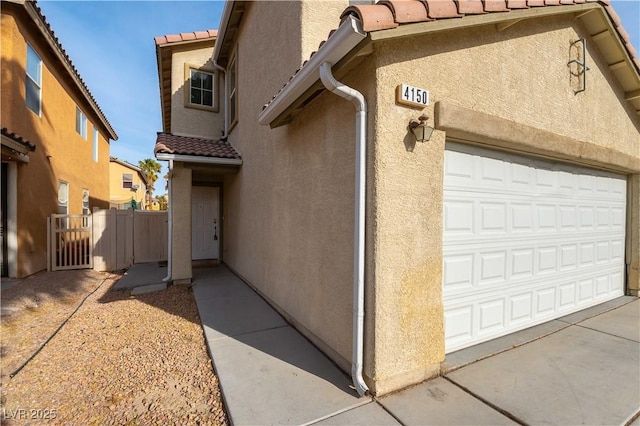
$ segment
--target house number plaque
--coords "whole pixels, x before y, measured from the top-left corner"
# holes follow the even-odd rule
[[[396,95],[396,103],[415,107],[423,107],[429,105],[429,91],[427,90],[405,84],[400,84],[402,85],[397,86]]]

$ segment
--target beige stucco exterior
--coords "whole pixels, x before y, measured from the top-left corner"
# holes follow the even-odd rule
[[[431,90],[431,105],[424,109],[433,127],[436,104],[465,118],[480,136],[458,130],[468,141],[509,149],[505,136],[474,119],[491,116],[493,126],[513,122],[520,131],[553,136],[549,141],[524,140],[517,149],[536,156],[555,154],[564,160],[631,174],[638,166],[640,147],[638,120],[595,48],[588,49],[588,91],[577,94],[567,66],[570,42],[586,35],[576,20],[565,15],[524,21],[501,32],[493,25],[376,42],[371,53],[345,75],[338,75],[342,81],[364,93],[369,105],[366,303],[364,376],[374,393],[383,394],[436,375],[445,357],[443,311],[441,290],[443,157],[447,131],[438,128],[429,142],[417,145],[407,130],[408,120],[417,118],[422,111],[395,104],[395,89],[401,82]],[[240,90],[239,119],[228,140],[243,154],[244,165],[238,175],[225,178],[225,228],[224,261],[245,278],[347,371],[351,361],[352,272],[353,268],[354,110],[351,104],[326,91],[307,105],[289,125],[274,129],[256,126],[255,119],[264,104],[288,78],[287,69],[299,66],[296,46],[286,55],[276,55],[276,47],[251,42],[265,37],[266,27],[259,22],[272,22],[278,17],[285,25],[310,24],[303,18],[314,13],[316,18],[301,38],[300,51],[306,53],[329,24],[317,17],[339,15],[307,10],[311,5],[303,4],[299,22],[296,10],[252,4],[244,14],[242,31],[237,39]],[[638,215],[630,214],[629,246],[637,245]],[[630,274],[629,289],[637,288],[637,278]],[[630,257],[637,265],[638,249],[631,249]],[[636,177],[630,180],[630,192],[637,191]],[[630,212],[638,202],[629,197]],[[449,119],[443,126],[458,126]]]
[[[145,181],[139,168],[135,166],[116,159],[111,159],[109,168],[110,172],[110,178],[109,182],[110,192],[110,198],[109,200],[110,208],[124,208],[124,205],[129,204],[135,199],[137,203],[137,209],[143,210],[147,209],[146,200],[147,186]],[[136,190],[123,187],[123,174],[132,175],[132,185],[138,186]]]
[[[443,178],[445,143],[451,139],[614,171],[628,176],[628,293],[637,295],[640,284],[640,121],[596,47],[587,48],[587,91],[575,94],[577,84],[568,67],[571,41],[588,36],[574,15],[551,15],[521,21],[505,29],[494,24],[464,27],[465,18],[443,31],[364,43],[360,54],[334,69],[336,78],[361,92],[368,102],[367,147],[364,377],[372,392],[381,395],[437,375],[445,358],[442,292]],[[185,235],[191,235],[190,188],[198,181],[222,182],[222,260],[278,309],[295,326],[346,371],[351,369],[352,335],[355,168],[355,110],[352,104],[325,90],[299,109],[290,124],[272,129],[257,123],[259,113],[338,23],[347,2],[304,2],[289,3],[253,2],[242,5],[242,17],[231,47],[223,47],[225,59],[236,58],[238,66],[238,121],[229,131],[228,141],[243,157],[238,174],[206,173],[207,167],[175,163],[172,176],[173,229],[172,277],[176,280],[191,280],[191,246]],[[395,101],[396,86],[404,83],[430,90],[432,103],[422,110],[399,105]],[[428,123],[436,129],[430,141],[418,145],[406,127],[424,111],[429,115]],[[199,132],[197,123],[184,119],[184,134]]]
[[[223,98],[220,91],[223,87],[224,79],[219,78],[212,61],[213,41],[209,41],[207,46],[195,49],[183,45],[182,48],[174,48],[172,54],[171,77],[171,129],[172,133],[179,135],[192,136],[208,138],[217,138],[221,136],[224,125],[224,114],[217,111],[224,111],[219,105]],[[188,66],[215,74],[214,85],[214,103],[217,107],[214,111],[199,109],[188,104],[189,79]]]
[[[35,151],[29,154],[29,163],[8,163],[15,176],[9,179],[15,187],[9,189],[9,193],[15,191],[13,198],[16,204],[8,208],[16,213],[14,223],[10,222],[16,233],[16,251],[10,255],[10,275],[20,278],[47,269],[47,217],[58,212],[57,194],[59,181],[68,182],[68,214],[81,214],[83,190],[89,190],[89,208],[109,208],[109,140],[112,131],[94,111],[95,101],[90,101],[78,88],[71,76],[47,41],[41,30],[25,10],[33,7],[2,2],[2,41],[2,86],[1,109],[2,125],[36,145]],[[25,103],[25,83],[27,43],[31,45],[42,60],[42,106],[40,116],[27,107]],[[76,132],[76,105],[87,117],[87,135],[86,139]],[[93,160],[94,126],[98,131],[98,161]]]

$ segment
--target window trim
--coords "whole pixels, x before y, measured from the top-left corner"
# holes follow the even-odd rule
[[[184,85],[185,89],[184,92],[185,96],[184,99],[185,107],[214,112],[219,112],[219,92],[218,73],[216,70],[206,66],[202,66],[186,63],[184,65]],[[212,76],[212,106],[191,103],[191,72],[194,71],[209,74]]]
[[[82,188],[82,192],[81,205],[82,214],[90,214],[90,204],[89,206],[90,200],[90,191],[87,189]],[[85,195],[86,197],[86,208],[85,205]]]
[[[85,140],[87,140],[87,132],[88,122],[87,117],[81,109],[76,105],[76,132]],[[80,126],[80,131],[78,130]],[[80,120],[80,122],[77,121]]]
[[[94,124],[93,127],[93,138],[92,157],[94,162],[98,162],[99,160],[99,133],[97,128]]]
[[[25,72],[25,104],[27,108],[38,115],[38,117],[41,117],[42,109],[42,85],[43,63],[42,59],[30,43],[27,43],[27,50]],[[29,92],[28,85],[29,87],[29,82],[33,82],[37,89],[38,99],[38,111],[33,110],[29,105],[27,98]],[[36,81],[33,76],[29,75],[29,50],[38,58],[38,67],[39,81]]]
[[[69,182],[62,180],[58,180],[58,191],[57,195],[58,209],[58,214],[69,215]],[[62,202],[60,197],[61,193],[61,186],[66,186],[66,199]],[[64,208],[65,212],[61,212],[61,208]]]
[[[238,122],[238,81],[237,50],[237,45],[232,55],[231,56],[225,77],[225,83],[227,87],[227,102],[226,107],[228,111],[228,131],[229,133]],[[233,77],[233,87],[231,84],[231,74]],[[233,105],[233,109],[231,108],[232,104],[232,100],[234,101]]]
[[[132,189],[133,185],[133,174],[131,173],[122,173],[122,189]],[[125,181],[125,177],[127,176],[130,176],[130,180],[129,181]],[[129,182],[129,186],[125,186],[125,183]]]

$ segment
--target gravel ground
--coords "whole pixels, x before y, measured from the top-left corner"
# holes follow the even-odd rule
[[[195,301],[191,289],[186,286],[171,286],[165,291],[132,297],[129,290],[110,290],[120,276],[86,271],[42,273],[22,281],[17,285],[2,292],[3,314],[0,328],[2,339],[2,376],[1,399],[3,424],[133,424],[149,425],[183,424],[222,425],[227,423],[219,388],[207,351]],[[81,307],[35,357],[13,379],[8,376],[32,354],[71,313],[84,298],[94,290]],[[56,283],[75,281],[73,285]]]

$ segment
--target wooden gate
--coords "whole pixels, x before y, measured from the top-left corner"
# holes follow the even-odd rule
[[[54,271],[76,269],[89,269],[93,268],[93,249],[92,226],[92,215],[67,215],[53,214],[48,220],[48,242],[49,254],[48,258],[49,268],[47,269]]]
[[[91,268],[99,271],[108,271],[125,269],[136,263],[166,261],[168,249],[168,231],[167,212],[122,210],[109,209],[111,210],[96,210],[90,215],[63,215],[55,214],[48,218],[48,271]]]

